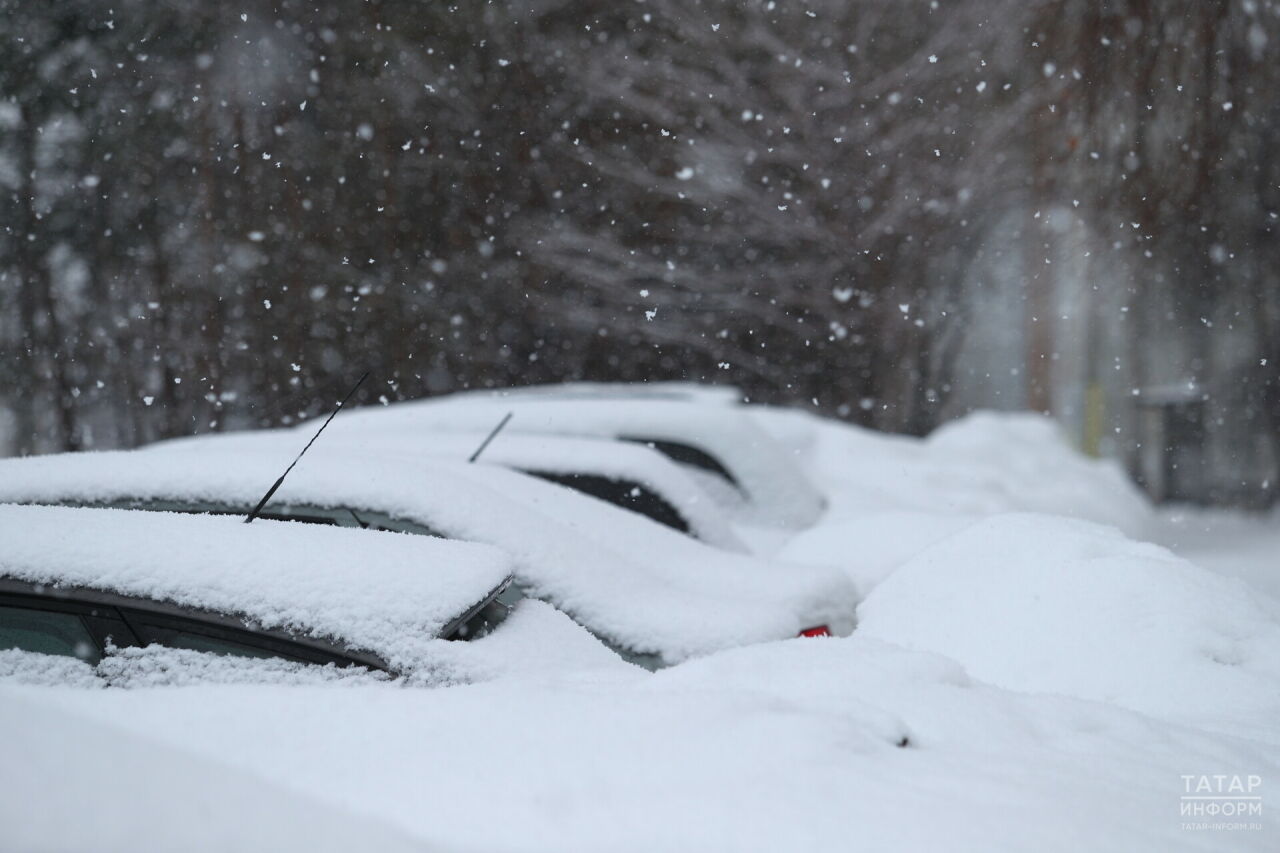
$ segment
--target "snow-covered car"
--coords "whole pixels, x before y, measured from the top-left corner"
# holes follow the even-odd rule
[[[443,536],[495,545],[512,555],[516,583],[529,596],[551,603],[628,659],[653,667],[727,648],[815,632],[850,633],[858,594],[844,574],[833,568],[782,564],[713,548],[640,516],[571,490],[497,466],[351,452],[343,448],[319,445],[300,463],[264,510],[266,515]],[[297,450],[296,434],[285,432],[275,450],[209,443],[192,452],[127,451],[50,455],[0,461],[0,501],[243,513],[253,507],[279,470]]]
[[[666,400],[732,406],[744,400],[744,392],[736,386],[671,380],[643,382],[603,382],[581,381],[514,386],[497,392],[507,399],[577,400]],[[448,399],[457,400],[492,396],[495,391],[455,391]]]
[[[637,396],[602,396],[580,393],[558,398],[545,391],[538,393],[473,393],[345,411],[335,418],[328,431],[369,441],[377,434],[397,431],[417,434],[446,432],[485,433],[499,423],[509,411],[513,416],[502,435],[525,433],[604,439],[642,444],[662,453],[684,468],[704,490],[743,523],[794,530],[810,526],[823,514],[825,497],[801,472],[796,460],[740,407],[679,397],[674,399],[653,394]],[[314,431],[314,424],[304,424],[298,429]]]
[[[483,446],[482,464],[496,464],[565,486],[635,512],[716,547],[743,553],[749,549],[733,528],[723,508],[705,492],[684,468],[651,448],[604,439],[527,434],[499,434],[486,444],[489,434],[458,432],[424,434],[420,431],[388,430],[369,435],[356,435],[350,432],[325,432],[324,448],[344,447],[347,451],[405,458],[430,457],[467,461]],[[281,429],[222,433],[175,439],[148,446],[147,451],[199,452],[215,445],[220,451],[264,449],[286,450],[298,441],[298,433]]]
[[[0,504],[0,651],[72,658],[94,665],[138,648],[156,646],[177,650],[410,675],[430,671],[436,641],[474,637],[511,581],[510,559],[499,550],[478,544],[335,529],[315,529],[267,521],[246,525],[235,519],[153,512]]]

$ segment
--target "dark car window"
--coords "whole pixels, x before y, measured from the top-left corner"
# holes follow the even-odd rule
[[[301,523],[337,526],[339,521],[331,517],[301,514],[286,514],[267,512],[259,513],[258,518],[272,520],[297,522]],[[239,515],[239,513],[233,513],[232,514]]]
[[[95,664],[110,645],[122,647],[156,644],[197,651],[261,658],[273,657],[315,664],[356,665],[385,671],[386,665],[374,656],[355,651],[347,652],[324,641],[292,638],[289,634],[268,630],[249,630],[236,617],[91,590],[44,587],[0,577],[0,649],[14,648],[49,654],[72,655]]]
[[[354,509],[347,507],[324,507],[304,505],[272,504],[268,509],[258,514],[259,519],[367,529],[379,531],[406,532],[443,538],[449,538],[444,534],[425,525],[364,508]],[[68,502],[63,505],[78,506],[98,506],[123,509],[226,516],[246,516],[251,507],[166,499],[126,499],[100,503]]]
[[[479,609],[469,618],[460,625],[447,639],[454,640],[473,640],[487,635],[505,621],[511,610],[511,606],[496,599]]]
[[[136,500],[114,501],[106,505],[117,508],[226,516],[245,516],[250,512],[248,508],[188,502],[173,500],[155,499],[157,500]],[[337,526],[344,523],[345,519],[341,519],[332,512],[320,509],[287,507],[270,509],[259,513],[257,517],[261,519],[333,526]]]
[[[121,608],[122,614],[143,645],[157,644],[169,647],[254,658],[282,658],[294,661],[321,664],[351,665],[358,663],[348,657],[266,634],[257,633],[203,620],[171,614],[162,614],[129,608]]]
[[[656,493],[632,480],[611,478],[594,474],[566,473],[528,470],[524,472],[536,477],[560,484],[626,509],[637,512],[651,519],[683,533],[689,533],[690,527],[687,521],[672,504]]]
[[[149,641],[168,647],[195,651],[254,658],[268,658],[281,656],[253,646],[188,631],[149,627],[144,630]]]
[[[78,614],[0,604],[0,649],[15,649],[52,655],[71,656],[95,664],[101,657],[101,652],[91,632]]]
[[[718,475],[736,488],[740,488],[739,483],[726,467],[712,455],[696,447],[680,442],[650,439],[639,437],[621,436],[619,440],[646,445],[678,463],[691,466]]]

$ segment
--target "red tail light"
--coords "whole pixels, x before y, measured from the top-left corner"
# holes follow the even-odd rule
[[[827,637],[832,636],[827,625],[819,625],[802,630],[798,636],[803,637]]]

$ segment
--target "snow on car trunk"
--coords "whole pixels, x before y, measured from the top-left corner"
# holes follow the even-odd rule
[[[53,586],[78,587],[167,602],[242,617],[262,627],[337,641],[350,648],[372,652],[401,672],[425,665],[429,640],[504,583],[510,573],[510,561],[501,551],[486,546],[391,534],[262,521],[247,526],[238,518],[135,512],[122,510],[0,505],[0,577]]]

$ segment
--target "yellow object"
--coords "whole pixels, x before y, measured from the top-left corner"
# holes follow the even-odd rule
[[[1082,446],[1083,452],[1092,457],[1100,456],[1105,414],[1105,398],[1101,384],[1096,382],[1092,382],[1086,386]]]

